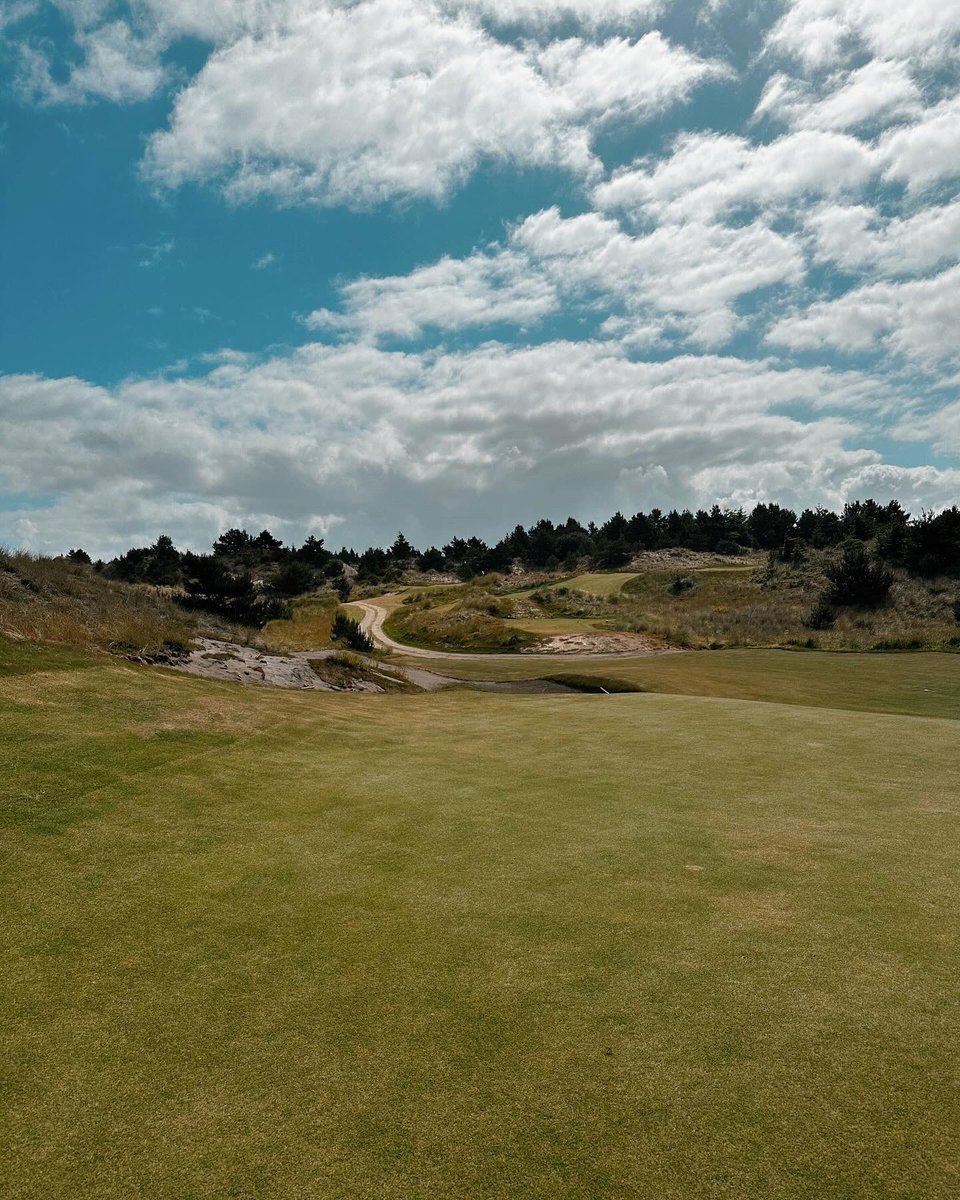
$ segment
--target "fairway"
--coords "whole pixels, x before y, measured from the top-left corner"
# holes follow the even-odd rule
[[[636,573],[617,573],[587,573],[576,576],[568,582],[565,586],[602,597],[609,597],[620,592],[624,585],[636,577]]]
[[[960,913],[955,721],[683,695],[515,696],[456,691],[416,696],[332,696],[215,684],[73,651],[0,643],[5,970],[3,1179],[7,1198],[93,1198],[538,1197],[952,1198],[958,1190]],[[889,673],[901,662],[919,690],[924,661],[947,706],[952,685],[937,655],[883,658]],[[686,655],[646,665],[726,661],[735,676],[737,656]],[[812,673],[842,656],[781,655]]]

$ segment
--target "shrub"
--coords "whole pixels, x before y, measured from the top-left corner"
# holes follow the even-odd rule
[[[273,581],[273,588],[281,596],[290,597],[302,595],[313,590],[316,583],[316,577],[314,569],[306,563],[298,561],[291,561],[280,569]]]
[[[926,644],[922,638],[891,638],[876,641],[872,647],[874,651],[910,651],[923,649]]]
[[[697,586],[696,582],[693,578],[677,575],[667,588],[671,595],[678,596],[687,594],[695,590]]]
[[[958,623],[960,623],[960,599],[958,599],[953,602],[952,609],[954,620]]]
[[[373,640],[362,628],[359,622],[339,611],[335,616],[332,624],[331,633],[332,640],[345,642],[351,649],[361,652],[371,652],[374,648]]]
[[[824,572],[830,584],[825,600],[836,605],[863,608],[876,608],[887,601],[893,580],[892,572],[865,548],[863,543],[851,540],[844,543],[839,557],[827,565]]]
[[[803,622],[806,628],[817,630],[826,630],[834,627],[837,616],[836,611],[827,601],[825,597],[821,597],[814,606]]]

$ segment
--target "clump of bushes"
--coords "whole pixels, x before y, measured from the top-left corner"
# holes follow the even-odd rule
[[[678,575],[672,580],[667,589],[670,594],[674,596],[680,596],[688,594],[695,590],[697,586],[696,580],[688,576],[682,576]]]
[[[372,639],[362,628],[359,622],[349,617],[342,612],[338,612],[334,618],[331,629],[331,640],[343,642],[355,651],[369,653],[374,649],[374,643]]]
[[[851,540],[843,545],[840,556],[825,566],[824,573],[830,585],[823,598],[829,604],[868,609],[879,607],[887,602],[893,581],[893,573],[860,542]]]
[[[825,630],[832,629],[836,622],[837,614],[834,608],[821,596],[803,622],[804,626],[812,630]]]

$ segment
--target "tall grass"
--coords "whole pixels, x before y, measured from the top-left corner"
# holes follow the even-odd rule
[[[0,548],[0,636],[37,641],[95,647],[130,654],[153,655],[165,649],[184,647],[200,631],[237,637],[239,631],[188,613],[177,605],[169,589],[111,581],[87,566],[73,564],[67,560]]]

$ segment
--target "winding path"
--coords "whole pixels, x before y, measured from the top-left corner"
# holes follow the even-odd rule
[[[383,625],[390,612],[387,608],[370,601],[350,600],[350,605],[362,610],[361,626],[380,648],[389,649],[408,657],[435,660],[503,661],[508,662],[526,661],[553,662],[616,660],[637,657],[654,657],[671,651],[667,650],[630,650],[601,653],[475,653],[435,650],[411,646],[396,641],[384,632]]]

